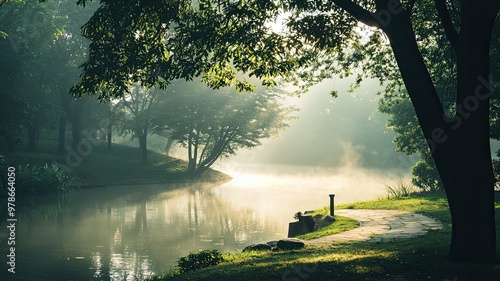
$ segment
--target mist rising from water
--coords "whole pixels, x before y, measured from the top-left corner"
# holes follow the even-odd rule
[[[313,166],[281,165],[257,164],[227,163],[219,168],[234,178],[232,181],[215,189],[216,193],[223,197],[233,198],[232,202],[242,208],[247,207],[255,209],[262,213],[273,214],[285,223],[291,221],[294,212],[317,209],[329,205],[329,193],[335,193],[335,205],[376,199],[387,196],[386,185],[401,179],[407,175],[409,171],[395,170],[382,170],[362,167],[361,147],[354,146],[349,142],[342,142],[342,166],[335,167]]]

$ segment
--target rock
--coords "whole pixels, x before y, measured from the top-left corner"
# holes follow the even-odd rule
[[[327,215],[328,216],[316,215],[314,218],[316,222],[315,227],[314,229],[317,230],[329,225],[335,221],[335,218],[331,216]]]
[[[329,222],[333,222],[335,221],[335,217],[328,215],[324,217],[323,220]]]
[[[314,226],[316,222],[312,216],[299,216],[299,220],[300,221],[296,222],[289,223],[289,226],[288,237],[293,237],[304,234],[314,231]]]
[[[305,244],[301,240],[297,239],[293,239],[287,238],[289,239],[283,239],[278,241],[277,244],[277,249],[282,250],[288,250],[299,249],[303,248]]]
[[[258,243],[256,244],[255,244],[248,246],[243,249],[243,252],[252,251],[258,251],[271,250],[272,248],[271,246],[266,243]]]
[[[296,237],[296,236],[305,234],[311,232],[311,231],[307,224],[303,221],[297,221],[299,222],[295,222],[289,223],[289,226],[288,237]]]
[[[304,223],[306,226],[307,232],[312,232],[314,229],[315,221],[313,217],[311,216],[300,216],[299,218],[299,222],[302,223]]]
[[[266,243],[268,245],[272,247],[277,247],[277,245],[278,241],[276,240],[274,241],[270,241]]]

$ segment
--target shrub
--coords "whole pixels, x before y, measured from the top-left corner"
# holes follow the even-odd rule
[[[177,265],[179,268],[180,272],[194,271],[195,270],[211,266],[216,265],[223,261],[222,254],[217,250],[203,250],[197,253],[191,253],[186,257],[182,257],[178,260]]]
[[[388,194],[388,198],[395,198],[399,199],[404,197],[408,197],[413,193],[417,192],[417,191],[414,185],[410,182],[401,179],[396,182],[397,183],[390,184],[386,184],[385,186],[387,190]]]
[[[295,220],[299,220],[299,219],[302,215],[302,213],[300,212],[296,212],[298,213],[295,213],[293,217]]]
[[[69,192],[71,189],[72,178],[64,173],[55,165],[33,166],[29,164],[23,167],[19,166],[16,170],[16,193],[19,195],[40,195],[63,194]]]
[[[420,159],[412,168],[412,174],[413,176],[412,183],[416,186],[423,190],[421,191],[435,192],[443,190],[443,185],[436,167],[432,159]]]

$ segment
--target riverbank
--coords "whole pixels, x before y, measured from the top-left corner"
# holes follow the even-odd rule
[[[142,163],[140,149],[113,143],[109,150],[106,143],[95,139],[88,140],[86,146],[79,151],[74,151],[68,147],[62,156],[55,152],[58,140],[48,137],[40,139],[37,152],[32,152],[25,148],[19,148],[16,152],[4,154],[8,164],[15,166],[55,164],[74,179],[72,185],[76,188],[87,188],[105,186],[151,184],[184,183],[192,183],[198,181],[210,183],[222,183],[232,179],[227,175],[218,171],[210,170],[201,178],[196,180],[190,179],[186,171],[187,162],[154,152],[149,150],[149,161],[146,165]]]
[[[328,246],[314,247],[308,247],[302,250],[275,252],[226,253],[224,257],[225,261],[220,265],[169,277],[159,277],[152,280],[236,280],[247,281],[259,279],[264,280],[331,280],[340,281],[363,280],[399,280],[418,281],[423,280],[492,281],[497,280],[500,275],[500,264],[471,264],[451,262],[447,256],[448,249],[451,236],[451,220],[446,199],[443,195],[430,195],[414,195],[410,198],[390,199],[383,199],[338,206],[337,209],[365,209],[398,210],[418,213],[439,220],[444,226],[440,229],[430,230],[428,234],[410,239],[393,239],[386,241],[377,241],[337,242]],[[500,194],[496,193],[496,200],[497,240],[500,241]],[[497,255],[500,256],[500,246],[497,246]]]

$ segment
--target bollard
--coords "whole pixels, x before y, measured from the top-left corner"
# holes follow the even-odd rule
[[[329,194],[330,198],[330,216],[332,216],[333,218],[334,214],[334,200],[335,194],[331,193],[333,194]]]

